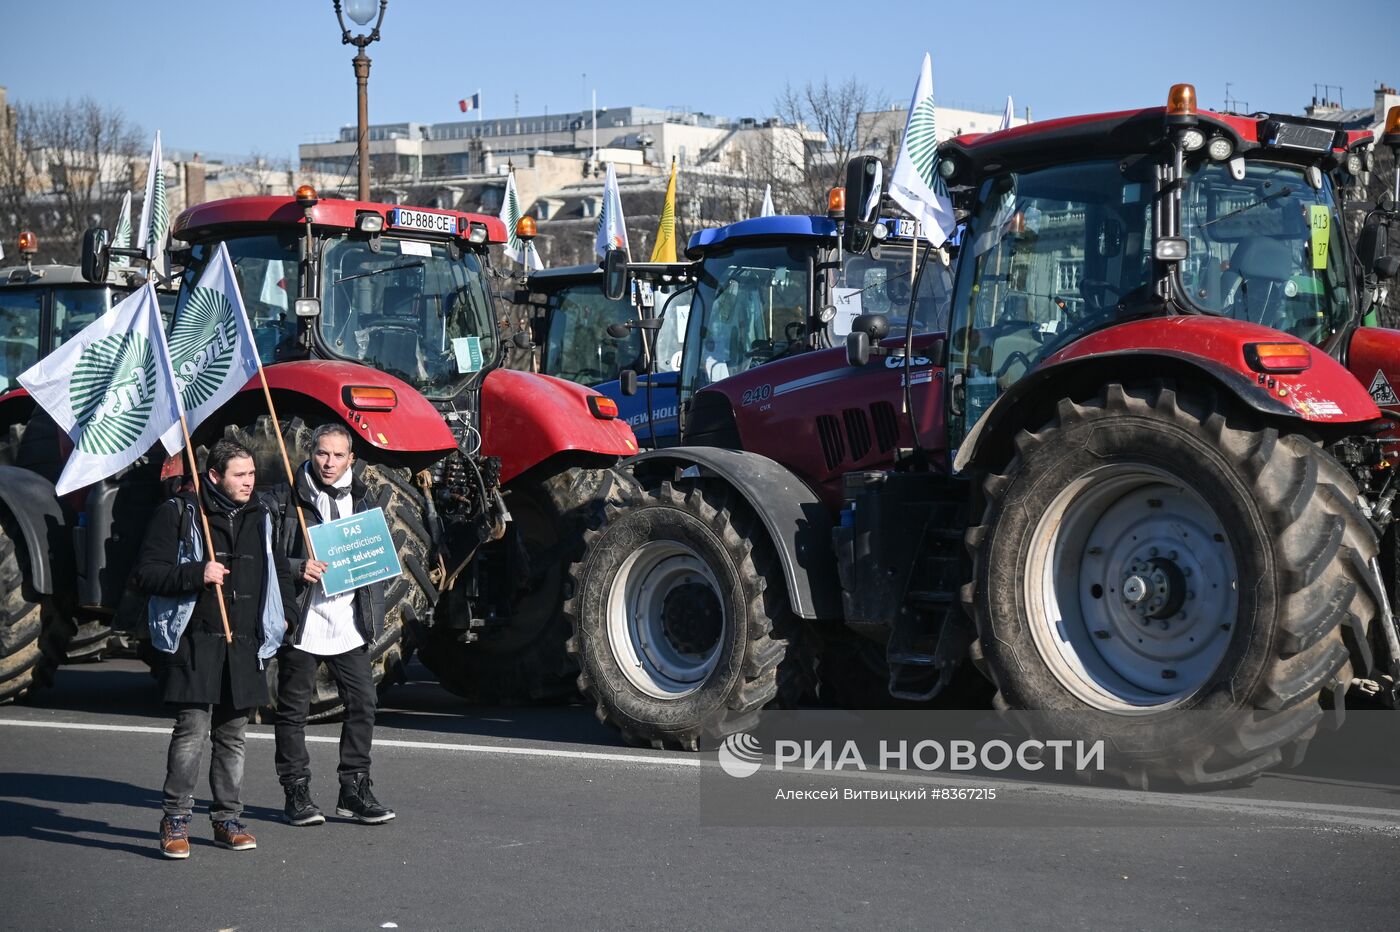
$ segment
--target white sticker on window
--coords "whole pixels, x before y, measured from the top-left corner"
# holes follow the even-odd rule
[[[479,371],[483,365],[483,356],[481,347],[480,338],[473,336],[452,338],[452,344],[456,359],[458,372],[462,374]]]
[[[431,244],[423,242],[408,240],[400,240],[400,250],[402,255],[428,257],[432,257],[432,249]]]
[[[836,313],[831,323],[832,332],[835,337],[844,337],[850,333],[852,324],[856,316],[862,313],[861,289],[853,288],[833,288],[832,292]]]

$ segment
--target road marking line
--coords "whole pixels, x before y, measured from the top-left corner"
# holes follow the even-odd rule
[[[374,747],[441,750],[613,762],[653,764],[681,767],[698,767],[706,764],[704,760],[691,757],[661,757],[648,755],[489,745],[382,738],[375,736]],[[171,735],[171,727],[109,724],[52,722],[0,719],[0,725],[23,727],[144,734]],[[339,737],[306,735],[307,742],[339,744]],[[274,738],[274,733],[250,730],[246,732],[248,738],[269,740]]]
[[[1261,815],[1319,823],[1343,824],[1394,831],[1400,828],[1400,810],[1371,807],[1242,797],[1163,794],[1123,789],[1065,784],[1037,784],[973,774],[962,776],[939,773],[922,774],[883,772],[786,772],[766,770],[759,773],[768,778],[846,779],[920,783],[931,786],[964,786],[971,782],[997,786],[1018,794],[1023,801],[1051,797],[1064,797],[1080,801],[1105,802],[1128,806],[1135,804],[1242,815]],[[402,748],[655,765],[675,767],[718,769],[719,763],[709,755],[679,757],[397,739],[375,737],[374,746]],[[171,728],[137,725],[54,722],[0,719],[0,726],[161,735],[169,736]],[[307,735],[307,742],[339,744],[339,737]],[[263,740],[274,739],[273,733],[248,730],[247,737]]]

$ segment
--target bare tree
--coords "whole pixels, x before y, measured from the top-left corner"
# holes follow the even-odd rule
[[[110,226],[123,194],[132,185],[131,164],[140,149],[142,133],[120,110],[106,108],[88,97],[75,102],[22,104],[14,108],[13,135],[0,146],[0,203],[16,228],[33,229],[40,237],[43,258],[59,261],[77,261],[82,233],[87,227],[105,222]]]
[[[759,173],[771,175],[762,182],[772,184],[775,195],[787,201],[782,208],[790,212],[825,212],[827,191],[843,183],[846,161],[868,147],[858,114],[872,110],[878,94],[853,76],[836,85],[824,77],[820,83],[807,82],[801,89],[788,84],[774,102],[774,110],[778,119],[789,126],[810,131],[817,137],[794,145],[791,137],[766,135],[768,151],[759,153],[765,168]]]

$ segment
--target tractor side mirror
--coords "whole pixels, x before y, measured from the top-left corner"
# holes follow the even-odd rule
[[[609,336],[615,339],[625,339],[629,334],[629,328],[627,324],[619,323],[615,323],[607,326],[607,332]]]
[[[604,294],[608,301],[620,301],[627,295],[627,257],[624,251],[617,249],[612,249],[607,252],[604,267]]]
[[[110,256],[108,249],[111,235],[106,228],[94,227],[85,231],[82,244],[81,272],[85,280],[94,283],[101,283],[106,281],[109,272]]]
[[[633,396],[637,393],[638,385],[638,380],[637,371],[630,369],[623,369],[619,375],[620,388],[622,395],[629,397]]]
[[[883,174],[883,163],[876,156],[861,156],[850,160],[847,164],[845,184],[846,195],[844,220],[849,225],[861,224],[873,226],[878,216],[879,199],[882,192]]]
[[[846,354],[847,364],[852,367],[863,367],[869,362],[871,345],[869,336],[864,332],[852,330],[846,337]]]
[[[1389,227],[1380,216],[1374,215],[1368,218],[1358,236],[1356,249],[1358,258],[1363,269],[1381,274],[1379,265],[1388,255]]]
[[[883,163],[875,156],[861,156],[850,160],[847,164],[845,182],[845,207],[844,214],[846,246],[853,253],[862,254],[868,251],[874,239],[873,233],[878,217],[883,185]]]

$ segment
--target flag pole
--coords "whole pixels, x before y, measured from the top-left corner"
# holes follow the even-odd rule
[[[296,511],[307,552],[311,559],[317,559],[314,547],[312,543],[303,510],[297,495],[295,478],[286,447],[275,406],[260,357],[258,357],[257,362],[259,378],[272,422],[281,458],[290,486],[292,503]]]
[[[185,414],[181,409],[180,418],[186,453],[190,464],[197,505],[210,562],[218,562],[212,538],[212,533],[202,498],[202,490],[198,468]],[[221,583],[214,583],[226,643],[232,644],[231,631]]]

